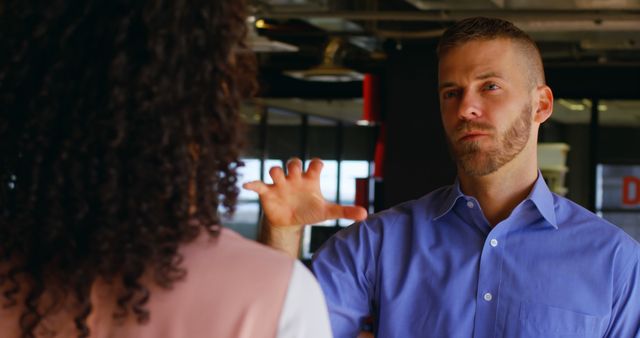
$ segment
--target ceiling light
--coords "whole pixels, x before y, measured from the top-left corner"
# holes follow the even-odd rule
[[[322,63],[316,66],[306,70],[285,71],[284,73],[289,76],[302,80],[310,81],[329,82],[363,81],[364,75],[354,70],[342,66],[338,58],[338,51],[343,43],[342,39],[333,37],[329,42],[324,50]]]
[[[261,19],[259,19],[255,21],[255,27],[261,29],[266,27],[266,23],[265,20]]]
[[[246,22],[247,24],[247,32],[246,43],[252,51],[257,53],[270,52],[297,52],[299,48],[293,45],[278,41],[271,40],[263,36],[258,35],[256,28],[265,28],[269,25],[262,19],[255,20],[255,17],[249,17]]]
[[[577,103],[574,101],[569,100],[565,99],[559,99],[558,102],[559,104],[568,109],[574,111],[581,111],[585,110],[586,106],[586,105],[581,103]]]
[[[374,121],[372,121],[361,119],[356,121],[356,125],[361,126],[374,126],[378,125],[378,122]]]

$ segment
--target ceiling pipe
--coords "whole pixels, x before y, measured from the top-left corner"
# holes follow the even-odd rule
[[[293,19],[316,18],[339,18],[347,20],[405,21],[424,21],[441,22],[454,21],[473,16],[480,16],[497,17],[511,21],[592,21],[597,23],[607,21],[621,21],[636,22],[640,21],[640,10],[584,10],[580,9],[554,10],[537,10],[495,9],[493,10],[452,10],[411,12],[407,11],[313,11],[287,12],[258,12],[256,16],[267,19]]]

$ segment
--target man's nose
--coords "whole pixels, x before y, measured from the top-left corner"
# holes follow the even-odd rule
[[[468,120],[475,119],[482,116],[482,110],[480,101],[478,96],[473,93],[468,91],[465,91],[459,95],[461,95],[460,102],[458,109],[458,117],[463,120]]]

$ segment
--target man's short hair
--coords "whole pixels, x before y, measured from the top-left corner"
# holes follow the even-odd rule
[[[470,17],[457,22],[443,33],[437,47],[437,53],[439,60],[452,49],[471,41],[484,41],[499,39],[508,39],[515,43],[519,51],[524,57],[528,75],[531,82],[534,86],[545,84],[544,72],[541,55],[538,47],[534,40],[527,34],[512,23],[508,21],[496,18],[478,17]]]

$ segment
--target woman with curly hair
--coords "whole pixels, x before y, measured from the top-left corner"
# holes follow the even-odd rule
[[[243,0],[180,1],[19,1],[0,3],[0,261],[0,331],[3,337],[294,337],[329,337],[328,318],[320,289],[310,273],[293,259],[249,241],[221,226],[219,209],[232,214],[238,193],[236,185],[243,131],[239,110],[239,102],[254,91],[255,62],[244,44],[246,7]]]

